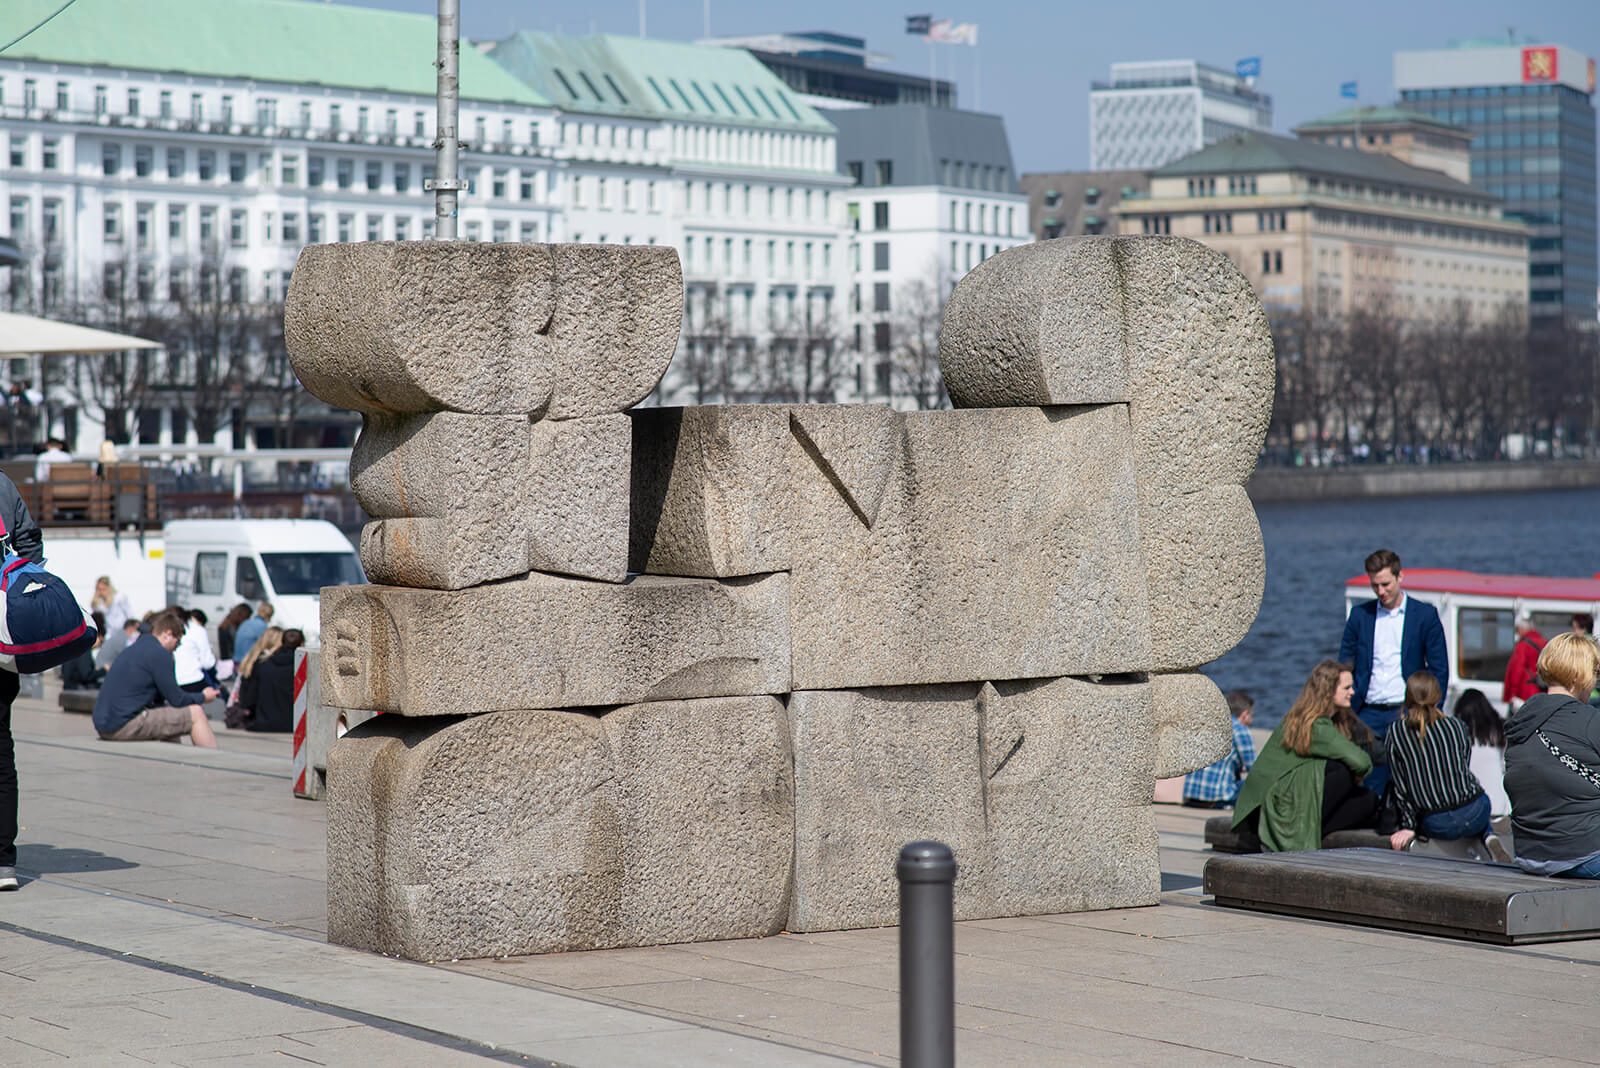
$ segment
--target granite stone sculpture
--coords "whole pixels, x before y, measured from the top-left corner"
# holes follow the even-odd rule
[[[309,390],[366,418],[352,457],[352,488],[372,516],[360,549],[371,584],[323,591],[323,701],[380,713],[334,745],[328,756],[329,939],[346,945],[426,960],[733,938],[894,923],[894,855],[906,840],[940,838],[956,850],[958,919],[1156,904],[1160,887],[1152,783],[1212,762],[1232,743],[1223,697],[1196,669],[1235,645],[1259,607],[1264,564],[1259,529],[1244,489],[1270,416],[1273,364],[1269,326],[1247,282],[1225,257],[1187,239],[1066,238],[1017,248],[988,259],[955,287],[940,336],[940,363],[955,411],[902,412],[865,404],[634,408],[664,373],[678,338],[683,284],[674,253],[663,248],[370,243],[306,248],[294,273],[286,318],[293,366]]]

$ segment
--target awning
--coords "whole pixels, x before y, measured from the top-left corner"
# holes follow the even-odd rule
[[[137,349],[160,348],[160,343],[131,336],[14,313],[0,313],[0,355],[43,353],[101,353]]]

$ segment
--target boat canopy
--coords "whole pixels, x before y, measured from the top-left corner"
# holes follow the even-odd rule
[[[1414,592],[1435,592],[1513,599],[1600,602],[1600,575],[1590,578],[1487,574],[1447,569],[1406,568],[1403,572],[1405,589]],[[1348,579],[1345,586],[1369,588],[1369,579],[1363,574]]]

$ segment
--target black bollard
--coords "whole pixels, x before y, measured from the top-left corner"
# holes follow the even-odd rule
[[[896,869],[900,885],[900,1010],[901,1062],[904,1068],[954,1068],[954,1036],[953,889],[957,868],[951,849],[942,843],[922,840],[902,847]]]

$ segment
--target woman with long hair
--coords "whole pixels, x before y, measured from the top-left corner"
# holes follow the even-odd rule
[[[1319,849],[1323,835],[1339,830],[1372,825],[1378,806],[1378,797],[1358,784],[1372,767],[1371,757],[1337,728],[1332,719],[1341,697],[1346,705],[1354,685],[1351,666],[1327,659],[1314,667],[1297,700],[1264,746],[1245,781],[1235,806],[1234,827],[1253,827],[1264,847],[1271,851]]]
[[[1547,691],[1529,698],[1506,723],[1505,786],[1510,799],[1517,866],[1534,874],[1591,879],[1600,877],[1600,713],[1584,700],[1594,688],[1600,653],[1594,638],[1569,631],[1551,638],[1539,655],[1536,671]]]
[[[1390,729],[1385,740],[1391,772],[1392,794],[1400,825],[1390,840],[1395,848],[1405,848],[1417,835],[1446,840],[1482,837],[1488,830],[1491,811],[1490,801],[1469,766],[1470,735],[1463,720],[1445,716],[1440,706],[1442,695],[1437,678],[1430,671],[1418,671],[1407,677],[1402,719]],[[1490,842],[1490,852],[1497,852]]]
[[[1508,815],[1512,809],[1504,786],[1506,738],[1503,721],[1491,702],[1482,692],[1474,688],[1464,691],[1456,701],[1453,714],[1466,724],[1471,741],[1469,767],[1490,801],[1491,819]]]
[[[239,682],[232,701],[225,712],[225,726],[234,729],[247,725],[253,713],[260,681],[255,669],[259,663],[278,651],[283,642],[284,630],[278,627],[268,627],[255,642],[238,668]]]
[[[233,661],[235,640],[237,628],[254,614],[253,608],[247,603],[240,603],[230,610],[219,623],[217,632],[218,644],[218,659]]]

